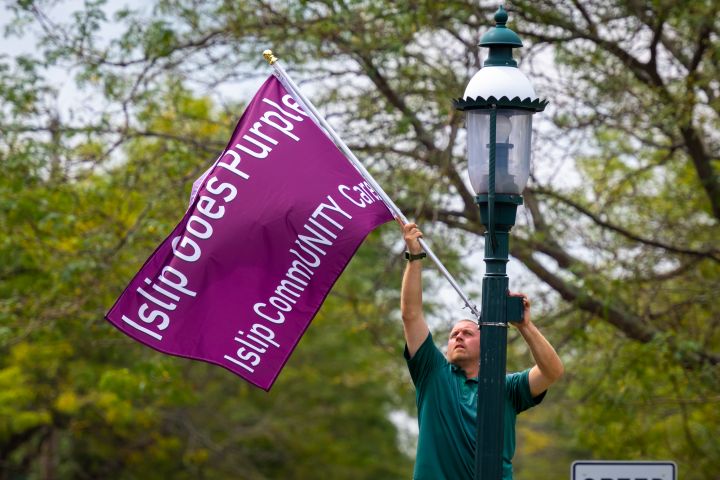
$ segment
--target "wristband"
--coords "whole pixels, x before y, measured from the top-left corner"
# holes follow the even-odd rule
[[[415,260],[419,260],[427,257],[427,255],[425,252],[421,252],[417,254],[411,254],[410,252],[406,251],[404,254],[405,259],[411,262]]]

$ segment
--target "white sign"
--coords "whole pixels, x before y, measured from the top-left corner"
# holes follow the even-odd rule
[[[571,480],[677,480],[677,467],[675,463],[670,461],[575,461],[572,465],[571,474]]]

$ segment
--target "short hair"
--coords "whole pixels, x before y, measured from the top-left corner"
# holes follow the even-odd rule
[[[474,320],[466,318],[465,319],[461,319],[454,322],[451,328],[451,329],[455,327],[457,325],[462,322],[471,322],[475,324],[476,325],[478,325],[478,322]]]

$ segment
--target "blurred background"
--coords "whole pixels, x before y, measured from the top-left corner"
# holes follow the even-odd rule
[[[0,44],[0,479],[406,479],[411,475],[416,437],[414,391],[402,357],[403,339],[398,306],[404,247],[396,224],[386,225],[369,236],[333,290],[270,393],[255,388],[221,368],[160,354],[123,336],[102,318],[137,270],[183,215],[192,183],[222,151],[246,102],[271,71],[260,55],[269,47],[406,215],[418,222],[437,254],[479,304],[484,233],[466,174],[464,115],[451,107],[483,61],[477,40],[492,24],[498,2],[197,0],[117,1],[5,0],[0,10],[4,38]],[[713,1],[531,0],[506,2],[510,24],[526,44],[515,57],[549,107],[535,118],[532,176],[511,237],[510,288],[532,295],[534,319],[565,361],[566,375],[540,406],[519,417],[516,480],[569,478],[573,459],[674,460],[683,480],[720,479],[720,308],[717,301],[720,283],[720,3]],[[428,263],[425,300],[438,343],[455,320],[470,314]],[[532,360],[520,336],[510,329],[508,363],[511,370],[527,369]]]

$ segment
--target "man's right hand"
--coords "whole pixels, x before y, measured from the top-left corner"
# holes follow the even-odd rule
[[[401,226],[403,234],[404,239],[406,243],[408,251],[412,254],[417,254],[422,252],[423,250],[418,240],[422,237],[422,233],[419,229],[416,223],[407,223],[403,225],[399,219],[398,221]]]

